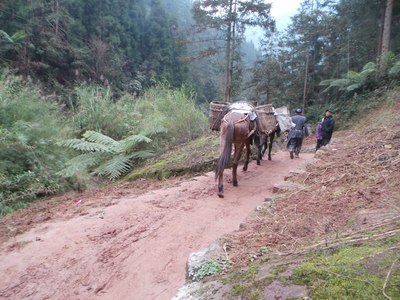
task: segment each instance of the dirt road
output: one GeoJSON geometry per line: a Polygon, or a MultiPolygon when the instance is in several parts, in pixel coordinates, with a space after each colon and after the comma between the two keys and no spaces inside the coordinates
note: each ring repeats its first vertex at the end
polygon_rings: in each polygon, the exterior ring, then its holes
{"type": "MultiPolygon", "coordinates": [[[[239,187],[235,188],[226,183],[224,200],[217,197],[213,173],[179,182],[172,187],[153,190],[138,196],[132,191],[121,196],[111,206],[92,208],[84,215],[61,220],[54,219],[38,224],[29,231],[15,237],[3,244],[0,250],[0,299],[146,299],[169,300],[174,296],[178,288],[184,283],[186,261],[190,253],[200,250],[223,235],[237,229],[246,216],[271,193],[273,185],[283,180],[284,176],[304,162],[312,158],[314,154],[303,154],[300,159],[289,160],[287,153],[279,152],[273,156],[273,161],[263,161],[261,167],[251,162],[248,173],[239,172],[239,187]]],[[[230,180],[230,170],[226,170],[225,182],[230,180]]]]}

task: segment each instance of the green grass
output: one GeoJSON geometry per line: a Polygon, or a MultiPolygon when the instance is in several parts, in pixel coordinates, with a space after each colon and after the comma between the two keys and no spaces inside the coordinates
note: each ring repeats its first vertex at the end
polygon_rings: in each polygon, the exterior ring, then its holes
{"type": "Polygon", "coordinates": [[[393,299],[400,299],[400,255],[398,250],[389,250],[393,244],[393,240],[385,243],[377,243],[359,246],[348,246],[337,249],[331,253],[327,252],[318,253],[313,257],[294,269],[291,280],[296,284],[305,285],[310,289],[310,298],[315,299],[369,299],[373,300],[384,299],[382,291],[386,276],[393,262],[397,259],[398,263],[392,274],[387,284],[386,293],[393,299]]]}

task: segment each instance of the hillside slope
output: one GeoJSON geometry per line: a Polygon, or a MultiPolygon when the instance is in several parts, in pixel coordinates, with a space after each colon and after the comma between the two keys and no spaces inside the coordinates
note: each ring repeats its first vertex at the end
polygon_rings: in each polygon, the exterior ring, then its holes
{"type": "MultiPolygon", "coordinates": [[[[400,90],[394,90],[375,100],[375,109],[363,113],[351,123],[351,129],[335,132],[331,144],[317,152],[314,160],[304,171],[286,178],[286,183],[275,190],[274,196],[267,199],[264,205],[253,212],[239,230],[220,239],[220,243],[228,252],[217,254],[230,261],[232,268],[198,282],[188,281],[188,285],[182,288],[175,299],[305,299],[309,296],[313,299],[400,299],[400,179],[400,119],[398,115],[400,108],[400,90]]],[[[201,268],[218,257],[206,257],[198,271],[205,271],[201,268]]]]}
{"type": "MultiPolygon", "coordinates": [[[[290,160],[286,152],[277,152],[271,161],[263,161],[261,167],[252,162],[247,173],[240,172],[238,189],[226,184],[226,198],[220,199],[216,196],[213,172],[192,178],[175,177],[165,180],[140,179],[89,192],[51,199],[19,211],[0,220],[0,296],[5,299],[75,299],[170,299],[184,282],[187,257],[211,244],[216,251],[209,254],[197,268],[191,269],[191,276],[199,280],[182,289],[176,299],[303,299],[308,296],[314,299],[399,299],[400,291],[400,189],[399,183],[400,145],[400,92],[395,90],[376,100],[381,102],[381,108],[363,114],[350,129],[336,132],[330,145],[315,154],[302,152],[300,159],[290,160]]],[[[314,140],[308,138],[304,149],[313,149],[314,140]]],[[[230,171],[226,170],[226,182],[231,182],[230,171]]],[[[178,164],[176,171],[180,175],[182,164],[178,164]]],[[[208,162],[211,158],[205,153],[204,157],[208,162]]],[[[210,142],[214,151],[216,145],[210,142]]]]}

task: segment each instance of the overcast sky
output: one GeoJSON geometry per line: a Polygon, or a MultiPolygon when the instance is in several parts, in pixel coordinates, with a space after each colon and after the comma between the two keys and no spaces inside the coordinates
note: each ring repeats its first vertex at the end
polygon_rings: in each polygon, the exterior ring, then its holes
{"type": "Polygon", "coordinates": [[[290,22],[290,17],[294,15],[299,7],[302,0],[269,0],[265,2],[273,3],[272,4],[271,15],[276,19],[277,25],[278,30],[281,30],[285,28],[290,22]]]}
{"type": "MultiPolygon", "coordinates": [[[[289,24],[291,20],[289,18],[296,14],[297,10],[300,6],[301,0],[264,0],[268,3],[272,3],[271,15],[276,21],[277,29],[280,31],[284,30],[289,24]]],[[[259,45],[259,36],[261,35],[260,30],[249,28],[247,32],[247,35],[255,44],[257,48],[259,45]]]]}

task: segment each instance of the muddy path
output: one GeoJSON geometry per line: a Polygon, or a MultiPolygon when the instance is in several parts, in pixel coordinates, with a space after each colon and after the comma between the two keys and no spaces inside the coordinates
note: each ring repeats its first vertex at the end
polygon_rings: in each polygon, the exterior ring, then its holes
{"type": "MultiPolygon", "coordinates": [[[[313,157],[313,154],[303,154],[300,159],[290,160],[287,153],[279,152],[273,156],[273,161],[263,161],[261,167],[251,162],[248,172],[239,172],[239,187],[235,188],[226,183],[224,200],[216,196],[213,173],[176,182],[173,186],[155,189],[137,196],[134,191],[124,193],[108,206],[90,208],[85,214],[72,216],[68,218],[54,218],[38,223],[30,230],[11,238],[0,246],[0,299],[143,299],[170,300],[184,283],[186,262],[189,254],[205,247],[223,235],[237,229],[249,213],[271,193],[273,185],[282,181],[285,176],[313,157]]],[[[230,170],[225,170],[225,181],[230,181],[230,170]]]]}

